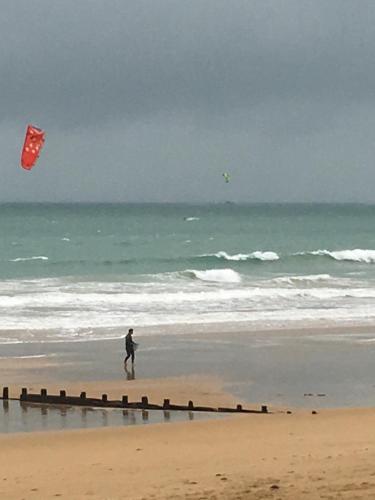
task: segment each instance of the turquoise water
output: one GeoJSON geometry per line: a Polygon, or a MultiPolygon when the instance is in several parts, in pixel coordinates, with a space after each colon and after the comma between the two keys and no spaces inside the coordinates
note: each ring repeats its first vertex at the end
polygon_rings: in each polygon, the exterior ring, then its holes
{"type": "Polygon", "coordinates": [[[184,205],[120,204],[65,205],[39,204],[15,205],[7,204],[0,207],[0,342],[66,339],[90,339],[105,336],[116,336],[119,330],[130,324],[149,329],[166,324],[207,324],[243,322],[256,327],[278,326],[297,321],[346,322],[364,323],[374,320],[375,206],[347,205],[239,205],[231,204],[195,206],[184,205]]]}

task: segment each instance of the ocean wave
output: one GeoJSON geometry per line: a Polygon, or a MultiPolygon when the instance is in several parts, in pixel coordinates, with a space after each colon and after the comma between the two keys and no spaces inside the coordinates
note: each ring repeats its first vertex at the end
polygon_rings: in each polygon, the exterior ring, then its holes
{"type": "Polygon", "coordinates": [[[249,253],[242,253],[230,254],[225,251],[221,251],[214,253],[209,253],[196,256],[195,258],[217,259],[221,260],[241,262],[250,261],[276,261],[296,257],[327,257],[336,261],[344,261],[371,264],[375,263],[375,250],[369,249],[358,249],[329,250],[325,249],[321,249],[310,251],[302,251],[289,254],[281,255],[273,251],[256,251],[249,253]]]}
{"type": "Polygon", "coordinates": [[[122,265],[126,265],[134,261],[131,259],[122,259],[106,260],[102,260],[94,261],[96,260],[78,259],[71,259],[69,260],[50,261],[50,264],[54,266],[69,266],[78,264],[83,265],[90,265],[94,264],[97,266],[107,266],[122,265]]]}
{"type": "Polygon", "coordinates": [[[198,217],[184,217],[184,220],[188,222],[195,221],[197,221],[201,219],[198,217]]]}
{"type": "Polygon", "coordinates": [[[272,279],[271,281],[277,284],[299,285],[304,284],[308,285],[322,283],[326,283],[337,279],[328,274],[319,274],[317,275],[308,275],[288,276],[284,276],[272,279]]]}
{"type": "Polygon", "coordinates": [[[250,257],[251,259],[255,259],[263,261],[272,261],[279,260],[280,256],[276,253],[271,251],[261,252],[263,251],[256,251],[252,253],[251,252],[250,257]]]}
{"type": "Polygon", "coordinates": [[[314,251],[306,252],[300,252],[293,255],[304,255],[319,256],[328,257],[337,261],[349,261],[362,263],[366,263],[370,264],[375,263],[375,250],[367,249],[349,249],[333,251],[328,250],[324,249],[323,250],[319,249],[314,251]]]}
{"type": "MultiPolygon", "coordinates": [[[[236,312],[236,306],[240,305],[240,310],[245,306],[247,311],[262,306],[268,310],[281,309],[287,305],[294,307],[313,302],[320,303],[328,300],[355,299],[368,299],[372,310],[372,304],[375,297],[375,290],[371,288],[346,289],[334,288],[317,288],[303,289],[279,287],[271,288],[244,288],[240,286],[219,289],[215,287],[182,287],[176,290],[165,286],[164,290],[150,286],[151,292],[141,288],[133,291],[129,287],[114,293],[110,291],[96,290],[85,291],[81,288],[43,290],[39,292],[14,296],[3,296],[0,302],[1,318],[3,323],[9,317],[15,317],[14,327],[17,328],[17,316],[27,317],[29,321],[33,322],[34,314],[29,316],[30,311],[34,311],[42,320],[49,310],[51,314],[51,328],[56,317],[69,319],[68,311],[75,315],[91,313],[101,315],[105,310],[108,315],[107,319],[103,317],[100,321],[115,317],[122,321],[125,312],[139,312],[160,313],[163,307],[167,307],[169,312],[176,312],[178,308],[185,312],[193,312],[191,306],[185,309],[186,303],[195,304],[197,311],[201,312],[211,307],[219,312],[223,307],[236,312]]],[[[214,276],[209,276],[211,282],[214,276]]],[[[4,325],[0,321],[0,328],[4,325]]]]}
{"type": "Polygon", "coordinates": [[[208,270],[187,270],[182,272],[181,274],[190,278],[199,280],[203,281],[223,283],[241,283],[241,278],[240,274],[235,271],[231,269],[210,269],[208,270]]]}
{"type": "Polygon", "coordinates": [[[90,293],[77,293],[60,290],[56,290],[51,293],[38,293],[22,297],[3,297],[1,302],[0,343],[10,343],[21,340],[25,342],[56,341],[64,339],[81,340],[94,340],[89,332],[95,329],[101,337],[111,336],[117,328],[121,333],[131,317],[131,322],[139,327],[168,324],[214,323],[248,321],[252,324],[257,320],[259,325],[268,326],[273,322],[281,320],[293,322],[298,319],[327,320],[359,319],[367,321],[371,318],[375,321],[375,312],[372,306],[375,295],[375,290],[371,289],[346,290],[332,289],[293,289],[285,288],[263,289],[259,288],[243,289],[235,283],[231,288],[217,290],[215,287],[195,288],[191,292],[188,287],[172,292],[167,288],[165,292],[151,293],[145,291],[134,293],[125,292],[116,294],[90,293]]]}
{"type": "Polygon", "coordinates": [[[20,262],[38,260],[47,261],[48,259],[48,257],[44,256],[33,256],[31,257],[25,257],[23,258],[21,257],[13,259],[10,259],[10,262],[20,262]]]}
{"type": "Polygon", "coordinates": [[[297,320],[332,321],[355,320],[366,321],[375,320],[374,300],[375,290],[368,280],[358,281],[326,274],[286,275],[271,279],[254,279],[230,269],[192,269],[181,271],[143,275],[123,277],[117,281],[88,281],[71,277],[0,281],[0,344],[22,341],[27,342],[75,340],[92,340],[103,337],[111,338],[127,326],[130,318],[132,323],[140,327],[170,324],[190,325],[195,323],[248,322],[253,326],[268,327],[278,321],[292,322],[297,320]]]}
{"type": "Polygon", "coordinates": [[[222,259],[230,261],[246,261],[250,260],[271,261],[275,261],[280,259],[279,255],[272,251],[256,251],[247,254],[241,253],[231,255],[224,251],[220,251],[212,254],[203,254],[197,257],[202,258],[213,258],[222,259]]]}

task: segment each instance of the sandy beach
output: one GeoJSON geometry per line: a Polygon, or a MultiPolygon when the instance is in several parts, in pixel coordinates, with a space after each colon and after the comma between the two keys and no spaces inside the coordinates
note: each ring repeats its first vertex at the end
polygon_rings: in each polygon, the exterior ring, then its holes
{"type": "Polygon", "coordinates": [[[255,415],[228,418],[223,420],[129,428],[4,435],[0,439],[0,492],[1,498],[13,499],[28,498],[48,499],[59,497],[73,499],[93,498],[98,499],[184,499],[262,499],[375,498],[375,474],[373,466],[375,455],[375,436],[372,430],[375,422],[375,410],[351,410],[325,410],[314,415],[306,411],[291,414],[255,415]]]}
{"type": "Polygon", "coordinates": [[[214,406],[242,404],[253,409],[263,403],[269,404],[272,414],[227,416],[217,419],[130,426],[6,434],[0,435],[0,496],[7,499],[91,498],[104,499],[184,499],[263,499],[374,498],[375,484],[373,465],[375,452],[375,411],[372,407],[373,384],[355,385],[349,376],[339,385],[337,381],[351,354],[351,363],[362,373],[372,351],[372,342],[366,350],[361,341],[373,337],[371,327],[356,332],[354,350],[352,329],[245,333],[232,333],[231,342],[232,356],[227,360],[226,333],[200,341],[200,350],[193,351],[197,336],[179,335],[168,337],[167,346],[163,337],[142,340],[144,352],[140,351],[135,368],[136,379],[124,371],[117,342],[31,346],[25,357],[18,354],[17,347],[13,345],[11,355],[0,360],[0,376],[3,386],[9,385],[11,397],[18,397],[22,386],[35,393],[45,386],[51,394],[63,389],[73,396],[85,390],[90,397],[106,393],[111,399],[126,394],[134,401],[146,394],[152,402],[161,403],[166,396],[173,402],[184,404],[191,399],[197,404],[214,406]],[[346,392],[352,392],[351,398],[357,397],[362,407],[334,408],[346,392]],[[325,365],[322,357],[331,345],[341,355],[325,365]],[[289,392],[276,398],[260,398],[262,386],[266,395],[279,390],[287,385],[289,392]],[[295,364],[291,374],[286,369],[290,354],[288,342],[293,342],[295,364]],[[257,372],[257,356],[270,372],[257,372]],[[332,362],[338,371],[335,379],[331,377],[328,368],[332,362]],[[316,397],[319,390],[327,391],[326,397],[316,397]],[[303,390],[311,390],[312,397],[304,397],[303,390]],[[320,374],[313,362],[320,359],[320,374]],[[304,405],[291,405],[292,401],[302,401],[304,405]],[[276,337],[283,340],[274,346],[276,337]],[[99,372],[103,378],[94,379],[99,372]],[[186,358],[185,352],[194,353],[186,358]],[[138,376],[146,373],[154,376],[138,376]]]}

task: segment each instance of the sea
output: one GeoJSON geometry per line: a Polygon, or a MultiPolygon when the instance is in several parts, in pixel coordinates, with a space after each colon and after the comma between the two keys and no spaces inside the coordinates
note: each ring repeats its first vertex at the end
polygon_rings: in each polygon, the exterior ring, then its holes
{"type": "Polygon", "coordinates": [[[246,204],[225,203],[197,205],[174,204],[0,204],[0,343],[85,341],[121,337],[129,326],[139,329],[145,334],[179,331],[193,331],[196,325],[206,328],[261,330],[317,325],[366,325],[375,323],[375,205],[293,204],[246,204]]]}

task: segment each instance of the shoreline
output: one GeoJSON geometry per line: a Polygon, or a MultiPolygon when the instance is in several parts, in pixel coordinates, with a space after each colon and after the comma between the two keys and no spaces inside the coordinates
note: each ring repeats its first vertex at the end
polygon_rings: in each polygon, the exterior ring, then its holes
{"type": "MultiPolygon", "coordinates": [[[[325,319],[319,320],[294,319],[287,322],[267,326],[250,321],[243,321],[203,322],[163,324],[136,327],[137,337],[147,338],[157,336],[181,335],[182,336],[197,335],[236,334],[259,334],[291,332],[330,332],[334,333],[339,332],[370,333],[375,331],[375,320],[366,322],[359,320],[349,320],[345,319],[341,321],[334,320],[330,321],[325,319]]],[[[126,331],[126,327],[94,327],[89,329],[90,333],[97,332],[98,337],[62,338],[45,340],[37,337],[41,332],[55,333],[55,330],[38,330],[28,329],[29,334],[33,336],[35,340],[21,341],[23,340],[5,341],[0,344],[3,348],[37,344],[46,345],[55,345],[68,343],[77,344],[89,342],[118,341],[124,338],[126,331]],[[117,333],[105,334],[109,331],[117,333]]],[[[11,329],[13,330],[2,330],[2,335],[8,336],[12,333],[23,332],[24,330],[11,329]]]]}
{"type": "Polygon", "coordinates": [[[344,328],[294,329],[253,331],[217,331],[208,333],[195,330],[181,334],[177,332],[163,335],[139,335],[140,347],[136,354],[135,371],[124,370],[123,360],[124,352],[123,340],[104,340],[92,342],[34,343],[3,346],[0,362],[0,379],[3,386],[26,386],[29,381],[36,382],[42,387],[60,383],[70,384],[76,381],[91,383],[97,381],[110,383],[115,380],[124,382],[128,390],[140,380],[167,379],[178,377],[212,377],[219,380],[224,390],[236,399],[252,404],[265,404],[269,406],[310,407],[375,407],[375,392],[373,380],[373,360],[375,356],[375,327],[365,326],[354,328],[348,326],[344,328]]]}

